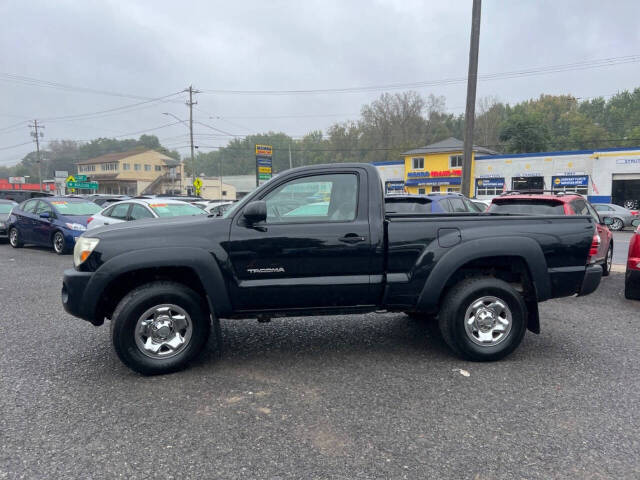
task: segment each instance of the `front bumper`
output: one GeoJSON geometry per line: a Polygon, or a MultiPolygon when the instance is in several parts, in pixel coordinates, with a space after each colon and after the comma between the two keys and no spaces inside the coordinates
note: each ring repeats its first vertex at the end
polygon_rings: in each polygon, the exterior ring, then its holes
{"type": "Polygon", "coordinates": [[[64,273],[61,295],[62,303],[65,311],[74,316],[90,322],[95,325],[99,325],[103,323],[103,319],[97,320],[95,317],[95,306],[96,298],[88,298],[87,292],[89,283],[94,273],[92,272],[81,272],[74,269],[67,269],[64,273]]]}
{"type": "Polygon", "coordinates": [[[587,295],[595,291],[599,285],[602,275],[603,271],[602,266],[598,265],[591,265],[586,268],[584,277],[580,291],[578,295],[581,296],[587,295]]]}

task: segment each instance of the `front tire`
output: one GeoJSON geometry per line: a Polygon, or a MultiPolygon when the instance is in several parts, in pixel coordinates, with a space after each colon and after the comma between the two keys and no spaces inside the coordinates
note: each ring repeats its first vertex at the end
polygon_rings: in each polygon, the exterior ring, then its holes
{"type": "Polygon", "coordinates": [[[613,253],[613,245],[614,244],[610,243],[605,256],[605,260],[603,264],[602,265],[603,272],[602,276],[604,277],[609,276],[611,270],[613,253]]]}
{"type": "Polygon", "coordinates": [[[466,360],[477,361],[491,361],[503,358],[516,349],[523,339],[526,329],[527,309],[522,295],[504,281],[491,277],[478,277],[465,280],[452,287],[444,298],[439,316],[439,326],[445,341],[456,353],[466,360]]]}
{"type": "Polygon", "coordinates": [[[24,244],[21,238],[19,231],[14,227],[12,227],[9,231],[9,241],[10,245],[14,248],[19,248],[23,247],[24,244]]]}
{"type": "Polygon", "coordinates": [[[609,226],[610,230],[617,231],[619,231],[623,229],[624,227],[624,223],[621,219],[617,218],[613,218],[613,223],[609,226]]]}
{"type": "Polygon", "coordinates": [[[56,254],[61,255],[65,254],[68,250],[64,236],[62,232],[58,231],[53,234],[52,241],[53,248],[56,254]]]}
{"type": "Polygon", "coordinates": [[[206,343],[210,333],[211,325],[208,309],[203,299],[193,290],[181,284],[172,282],[153,282],[137,288],[124,297],[116,308],[111,321],[111,335],[114,348],[121,361],[131,369],[144,375],[163,374],[181,370],[200,353],[206,343]]]}

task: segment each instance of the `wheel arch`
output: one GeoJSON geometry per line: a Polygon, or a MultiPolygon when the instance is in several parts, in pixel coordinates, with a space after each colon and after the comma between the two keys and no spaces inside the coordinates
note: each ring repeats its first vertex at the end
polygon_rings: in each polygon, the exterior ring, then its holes
{"type": "Polygon", "coordinates": [[[118,303],[128,292],[146,283],[161,280],[167,280],[183,284],[199,293],[206,301],[210,312],[219,317],[231,311],[226,285],[219,267],[212,254],[201,249],[193,248],[152,248],[145,250],[130,252],[117,256],[103,264],[92,277],[87,287],[85,298],[96,295],[99,300],[96,304],[94,315],[96,321],[102,322],[103,318],[110,318],[118,303]]]}

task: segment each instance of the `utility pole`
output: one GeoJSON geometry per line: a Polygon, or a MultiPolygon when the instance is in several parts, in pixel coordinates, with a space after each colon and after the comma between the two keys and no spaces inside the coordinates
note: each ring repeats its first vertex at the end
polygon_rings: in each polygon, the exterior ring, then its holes
{"type": "Polygon", "coordinates": [[[292,167],[292,158],[291,149],[291,145],[289,142],[289,164],[290,170],[292,167]]]}
{"type": "Polygon", "coordinates": [[[465,121],[464,149],[462,175],[462,186],[461,190],[463,195],[470,197],[472,159],[473,141],[476,95],[479,43],[481,12],[481,0],[473,0],[472,15],[472,22],[469,59],[465,121]]]}
{"type": "Polygon", "coordinates": [[[38,120],[34,119],[33,124],[29,124],[29,127],[35,130],[31,132],[31,136],[35,138],[37,150],[38,177],[39,179],[39,191],[42,192],[42,186],[41,163],[41,158],[39,144],[39,138],[45,136],[43,132],[38,130],[44,128],[44,126],[38,124],[38,120]]]}
{"type": "Polygon", "coordinates": [[[222,155],[220,155],[219,172],[220,191],[220,200],[224,199],[223,198],[222,191],[223,186],[222,183],[222,166],[223,168],[222,161],[222,155]]]}
{"type": "Polygon", "coordinates": [[[191,160],[192,176],[192,185],[195,180],[196,176],[195,161],[194,153],[193,130],[193,105],[198,103],[193,101],[193,93],[200,93],[200,91],[196,90],[195,91],[191,85],[185,91],[189,91],[189,100],[185,103],[189,108],[189,119],[190,141],[191,160]]]}

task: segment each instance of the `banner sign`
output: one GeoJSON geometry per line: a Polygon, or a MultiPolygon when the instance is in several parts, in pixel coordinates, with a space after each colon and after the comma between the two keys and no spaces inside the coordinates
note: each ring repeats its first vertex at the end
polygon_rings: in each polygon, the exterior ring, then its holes
{"type": "Polygon", "coordinates": [[[256,162],[256,186],[258,186],[272,178],[273,171],[272,168],[272,161],[273,147],[270,145],[263,145],[255,144],[256,162]]]}
{"type": "Polygon", "coordinates": [[[584,186],[588,186],[589,178],[586,174],[581,176],[552,176],[552,183],[554,187],[567,187],[584,186]]]}
{"type": "Polygon", "coordinates": [[[8,182],[11,184],[25,184],[26,182],[25,177],[21,176],[23,177],[8,177],[8,182]]]}
{"type": "Polygon", "coordinates": [[[478,188],[504,188],[504,178],[483,178],[476,180],[476,184],[478,188]]]}

